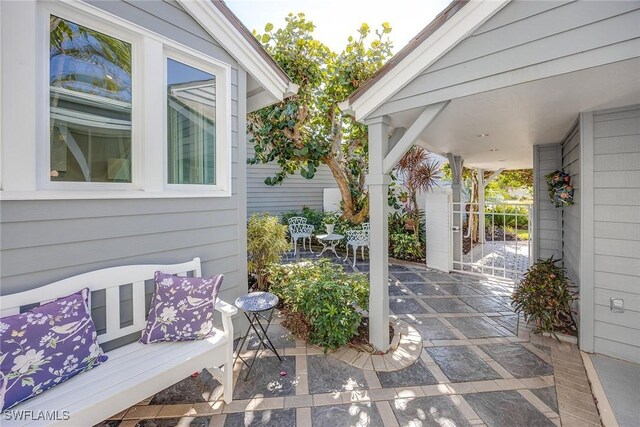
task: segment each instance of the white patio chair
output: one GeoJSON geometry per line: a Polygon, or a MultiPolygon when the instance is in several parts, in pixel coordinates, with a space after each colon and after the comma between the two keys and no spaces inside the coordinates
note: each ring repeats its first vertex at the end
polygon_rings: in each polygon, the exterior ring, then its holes
{"type": "Polygon", "coordinates": [[[347,247],[347,253],[344,261],[347,261],[349,253],[349,246],[353,246],[353,267],[355,267],[357,255],[357,249],[361,247],[361,251],[363,262],[364,260],[364,248],[369,246],[369,236],[370,232],[369,223],[365,223],[361,230],[351,230],[347,231],[346,243],[347,247]]]}
{"type": "Polygon", "coordinates": [[[306,224],[307,219],[303,217],[293,217],[288,220],[289,226],[289,232],[291,237],[291,241],[294,247],[294,257],[297,252],[297,240],[302,238],[303,250],[306,250],[305,243],[306,239],[309,239],[309,250],[313,253],[311,246],[311,239],[314,229],[313,225],[306,224]]]}

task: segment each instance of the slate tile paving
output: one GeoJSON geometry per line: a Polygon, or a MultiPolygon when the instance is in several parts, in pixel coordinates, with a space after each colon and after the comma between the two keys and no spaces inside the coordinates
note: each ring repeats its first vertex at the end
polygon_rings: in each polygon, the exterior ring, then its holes
{"type": "Polygon", "coordinates": [[[521,345],[515,344],[497,344],[481,345],[480,348],[517,378],[553,375],[553,367],[532,352],[521,345]]]}
{"type": "Polygon", "coordinates": [[[448,294],[460,296],[461,295],[482,295],[482,293],[475,289],[471,285],[462,283],[443,283],[439,285],[441,289],[445,290],[448,294]]]}
{"type": "Polygon", "coordinates": [[[427,311],[415,298],[401,297],[394,297],[389,297],[389,307],[391,312],[395,314],[420,314],[427,313],[427,311]]]}
{"type": "Polygon", "coordinates": [[[470,425],[458,408],[450,396],[432,396],[430,397],[420,397],[413,399],[401,399],[396,401],[392,408],[401,427],[408,427],[441,427],[445,426],[458,427],[462,427],[470,425]]]}
{"type": "Polygon", "coordinates": [[[486,424],[493,427],[551,427],[556,425],[516,391],[497,391],[495,392],[474,393],[464,395],[465,399],[486,424]]]}
{"type": "Polygon", "coordinates": [[[403,285],[410,290],[410,291],[419,296],[443,295],[447,295],[446,291],[443,290],[440,286],[436,284],[426,283],[408,283],[403,285]]]}
{"type": "Polygon", "coordinates": [[[271,356],[266,356],[257,358],[246,382],[245,377],[248,368],[243,364],[233,392],[233,399],[250,399],[256,397],[275,397],[295,395],[296,372],[294,356],[282,356],[282,362],[279,361],[277,357],[271,356]],[[281,375],[282,371],[287,372],[286,376],[281,375]]]}
{"type": "Polygon", "coordinates": [[[357,271],[362,272],[367,272],[370,270],[370,266],[369,264],[361,263],[356,263],[356,267],[357,271]]]}
{"type": "Polygon", "coordinates": [[[211,417],[183,417],[179,418],[151,419],[142,420],[137,423],[136,427],[208,427],[210,423],[211,417]]]}
{"type": "Polygon", "coordinates": [[[439,313],[471,313],[476,311],[473,308],[466,304],[458,298],[424,298],[423,300],[432,308],[439,313]]]}
{"type": "Polygon", "coordinates": [[[547,346],[540,344],[533,343],[533,347],[534,346],[550,356],[551,356],[551,349],[547,346]]]}
{"type": "Polygon", "coordinates": [[[415,320],[405,319],[415,328],[416,328],[424,340],[443,340],[456,339],[456,335],[437,318],[416,318],[415,320]]]}
{"type": "Polygon", "coordinates": [[[418,359],[414,364],[402,370],[389,372],[378,372],[377,375],[383,388],[420,386],[425,385],[433,385],[438,383],[438,382],[428,369],[422,360],[418,359]]]}
{"type": "Polygon", "coordinates": [[[473,339],[495,337],[502,337],[510,335],[507,331],[499,327],[497,327],[491,324],[483,317],[463,317],[461,318],[448,318],[447,320],[468,338],[473,339]]]}
{"type": "MultiPolygon", "coordinates": [[[[288,348],[295,347],[295,339],[289,331],[280,324],[271,324],[268,330],[268,336],[276,349],[288,348]]],[[[259,342],[253,330],[247,339],[247,342],[244,348],[252,350],[258,348],[259,342]]]]}
{"type": "Polygon", "coordinates": [[[394,264],[390,263],[389,266],[389,271],[393,272],[395,271],[402,272],[406,272],[411,271],[409,267],[402,265],[398,264],[394,264]]]}
{"type": "Polygon", "coordinates": [[[517,324],[518,316],[514,314],[509,316],[499,316],[491,317],[491,319],[505,328],[515,335],[517,332],[517,324]]]}
{"type": "Polygon", "coordinates": [[[477,311],[486,313],[493,312],[502,312],[509,311],[512,309],[508,306],[505,306],[502,302],[496,299],[489,297],[460,297],[459,299],[470,306],[477,311]]]}
{"type": "Polygon", "coordinates": [[[383,427],[383,423],[375,405],[369,402],[364,403],[356,403],[340,405],[335,405],[315,407],[311,409],[311,415],[313,427],[350,427],[354,426],[371,427],[383,427]]]}
{"type": "Polygon", "coordinates": [[[398,280],[404,283],[405,283],[418,282],[416,283],[424,282],[424,278],[420,275],[416,273],[408,272],[392,272],[393,276],[398,280]]]}
{"type": "Polygon", "coordinates": [[[544,387],[546,388],[532,389],[531,392],[536,396],[557,413],[558,413],[558,405],[557,400],[556,391],[555,387],[544,387]]]}
{"type": "Polygon", "coordinates": [[[228,414],[223,427],[240,427],[285,426],[296,426],[296,411],[293,407],[288,409],[279,409],[259,411],[252,411],[228,414]]]}
{"type": "Polygon", "coordinates": [[[219,388],[220,384],[207,370],[203,370],[196,375],[188,377],[176,384],[156,394],[150,401],[150,405],[176,404],[197,403],[217,400],[221,391],[219,388]]]}
{"type": "Polygon", "coordinates": [[[329,356],[321,355],[307,356],[307,363],[309,387],[310,394],[339,392],[356,390],[366,388],[367,386],[363,371],[337,359],[329,356]]]}
{"type": "Polygon", "coordinates": [[[448,378],[453,382],[462,382],[488,380],[498,379],[503,378],[496,372],[471,349],[465,346],[451,346],[447,347],[442,347],[424,348],[448,378]]]}
{"type": "Polygon", "coordinates": [[[408,291],[404,288],[401,286],[397,284],[392,283],[390,284],[389,285],[389,295],[392,296],[408,296],[408,291]]]}
{"type": "MultiPolygon", "coordinates": [[[[268,334],[277,347],[287,349],[282,363],[270,352],[262,352],[246,383],[243,378],[247,368],[239,364],[233,402],[228,405],[217,399],[221,392],[219,384],[206,370],[146,399],[128,413],[126,410],[99,425],[103,427],[130,426],[137,420],[142,427],[202,426],[206,425],[225,426],[374,426],[462,426],[466,425],[507,426],[551,426],[566,418],[566,425],[575,425],[579,412],[568,388],[562,385],[561,369],[554,375],[553,366],[539,357],[543,351],[558,364],[569,350],[553,342],[532,337],[529,344],[508,343],[506,339],[515,335],[516,314],[497,315],[512,311],[509,297],[513,286],[503,280],[437,272],[416,264],[395,264],[390,266],[390,308],[392,313],[417,329],[423,340],[422,356],[415,364],[396,372],[366,372],[310,347],[302,348],[280,324],[272,324],[268,334]],[[555,412],[545,414],[527,399],[537,398],[555,412]],[[178,413],[194,414],[178,418],[173,417],[178,413]],[[156,419],[139,420],[144,415],[156,419]]],[[[287,258],[288,262],[317,257],[307,251],[287,258]]],[[[356,270],[368,270],[370,263],[358,260],[356,270]]],[[[348,264],[330,255],[332,261],[351,272],[348,264]]],[[[248,347],[258,345],[253,338],[248,347]]],[[[579,354],[575,346],[569,347],[575,354],[579,354]]]]}
{"type": "Polygon", "coordinates": [[[460,281],[459,276],[445,273],[435,270],[425,269],[421,271],[421,275],[430,281],[439,283],[456,282],[460,281]]]}

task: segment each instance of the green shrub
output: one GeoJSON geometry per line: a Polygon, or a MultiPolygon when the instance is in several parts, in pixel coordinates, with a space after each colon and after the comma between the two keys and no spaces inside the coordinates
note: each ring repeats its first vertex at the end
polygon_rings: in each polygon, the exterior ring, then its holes
{"type": "Polygon", "coordinates": [[[493,226],[496,227],[506,227],[516,228],[516,212],[517,214],[517,229],[528,229],[528,210],[526,206],[502,205],[497,205],[495,206],[487,206],[485,212],[485,225],[489,228],[493,226]],[[493,213],[495,215],[490,215],[489,213],[493,213]]]}
{"type": "Polygon", "coordinates": [[[369,286],[367,278],[361,274],[346,274],[341,266],[336,265],[327,260],[321,260],[292,264],[271,266],[269,275],[270,291],[278,296],[286,307],[285,313],[289,312],[294,317],[300,314],[304,315],[309,326],[309,342],[321,346],[326,350],[337,348],[346,344],[355,336],[362,319],[362,315],[357,308],[368,308],[369,286]]]}
{"type": "Polygon", "coordinates": [[[555,264],[560,261],[552,258],[538,261],[530,267],[525,276],[512,295],[512,305],[517,313],[523,313],[525,321],[533,323],[535,333],[546,332],[554,334],[558,332],[573,335],[577,335],[577,327],[571,309],[571,303],[576,299],[575,294],[569,288],[564,268],[555,264]]]}
{"type": "MultiPolygon", "coordinates": [[[[336,212],[330,212],[324,213],[321,211],[312,209],[308,207],[304,207],[301,211],[290,211],[282,214],[282,224],[288,225],[288,220],[293,217],[302,217],[306,218],[308,224],[314,225],[314,234],[321,234],[325,232],[328,218],[335,219],[334,233],[347,236],[345,231],[361,227],[361,225],[353,223],[342,218],[336,212]]],[[[339,245],[340,247],[344,248],[345,244],[343,240],[339,245]]]]}
{"type": "Polygon", "coordinates": [[[247,234],[248,272],[256,276],[259,290],[266,288],[267,280],[267,268],[272,264],[280,262],[282,255],[290,248],[286,233],[287,228],[279,223],[279,218],[265,214],[253,214],[248,221],[247,234]]]}
{"type": "Polygon", "coordinates": [[[322,211],[313,209],[305,206],[301,211],[290,211],[282,213],[282,224],[288,225],[288,220],[293,217],[303,217],[307,219],[307,224],[314,225],[314,230],[317,234],[324,229],[324,214],[322,211]]]}
{"type": "Polygon", "coordinates": [[[425,248],[418,238],[412,233],[408,234],[404,233],[395,233],[389,235],[390,247],[390,251],[393,257],[400,259],[411,260],[422,260],[425,256],[425,248]]]}

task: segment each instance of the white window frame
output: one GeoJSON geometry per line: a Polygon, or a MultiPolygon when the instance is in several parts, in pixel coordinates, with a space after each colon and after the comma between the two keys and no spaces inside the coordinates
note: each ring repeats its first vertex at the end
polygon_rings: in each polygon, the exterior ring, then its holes
{"type": "Polygon", "coordinates": [[[142,55],[143,35],[126,29],[114,23],[106,21],[86,12],[53,3],[44,3],[39,11],[38,27],[42,30],[38,41],[42,46],[37,52],[46,52],[46,61],[41,68],[41,85],[38,91],[37,107],[39,111],[38,127],[41,131],[41,136],[37,142],[39,157],[36,164],[38,190],[67,191],[103,191],[107,190],[122,191],[143,189],[143,184],[142,133],[143,93],[142,88],[143,76],[142,55]],[[131,183],[91,182],[74,182],[52,181],[50,177],[50,152],[51,144],[49,128],[50,114],[50,94],[49,90],[50,66],[49,54],[50,46],[50,39],[49,24],[51,14],[63,19],[105,34],[130,44],[132,49],[131,78],[132,89],[131,116],[131,183]]]}
{"type": "Polygon", "coordinates": [[[21,120],[18,126],[14,125],[11,132],[2,132],[2,143],[19,139],[23,133],[23,144],[12,143],[9,150],[2,144],[2,157],[0,200],[64,200],[232,197],[232,107],[231,96],[232,66],[208,55],[82,1],[65,0],[56,2],[30,2],[11,8],[21,13],[24,21],[14,25],[15,35],[8,40],[1,40],[3,45],[11,45],[13,39],[20,40],[26,50],[21,52],[2,53],[3,60],[18,57],[27,73],[11,75],[15,87],[26,87],[34,93],[34,97],[17,95],[18,90],[10,90],[19,98],[12,101],[27,104],[34,113],[33,117],[12,116],[12,120],[21,120]],[[50,180],[50,156],[49,19],[51,14],[130,43],[132,47],[132,183],[57,182],[50,180]],[[167,184],[166,167],[167,163],[166,64],[167,53],[172,58],[210,72],[215,70],[217,105],[216,130],[216,185],[167,184]],[[30,64],[34,64],[35,82],[30,76],[30,64]],[[36,53],[32,57],[23,53],[32,51],[36,53]],[[26,126],[26,134],[20,130],[26,126]]]}
{"type": "Polygon", "coordinates": [[[213,61],[209,58],[204,58],[191,52],[187,54],[185,51],[166,46],[164,50],[163,76],[164,88],[163,114],[164,120],[163,138],[164,144],[164,190],[183,192],[204,192],[214,196],[231,196],[231,137],[231,100],[230,93],[231,67],[218,61],[213,61]],[[171,59],[215,76],[216,113],[215,118],[215,184],[168,184],[169,159],[168,154],[168,98],[167,94],[168,76],[168,59],[171,59]]]}

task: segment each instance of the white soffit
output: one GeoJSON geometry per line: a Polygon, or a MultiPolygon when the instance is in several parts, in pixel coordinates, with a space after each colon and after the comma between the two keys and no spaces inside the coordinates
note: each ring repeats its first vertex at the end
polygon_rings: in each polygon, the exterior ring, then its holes
{"type": "MultiPolygon", "coordinates": [[[[453,100],[418,138],[419,144],[438,154],[450,152],[463,156],[466,165],[488,169],[508,168],[532,168],[532,146],[539,144],[559,143],[567,134],[581,112],[628,106],[640,103],[640,58],[637,58],[477,94],[453,100]]],[[[391,115],[394,127],[408,127],[420,113],[420,108],[391,115]]]]}

